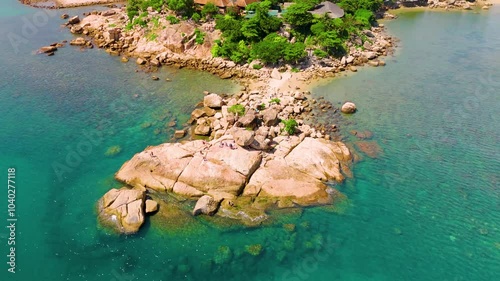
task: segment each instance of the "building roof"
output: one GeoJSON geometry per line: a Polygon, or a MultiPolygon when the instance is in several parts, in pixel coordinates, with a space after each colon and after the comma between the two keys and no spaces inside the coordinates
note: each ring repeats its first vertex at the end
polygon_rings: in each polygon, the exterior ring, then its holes
{"type": "Polygon", "coordinates": [[[314,9],[310,11],[310,13],[318,15],[323,15],[325,14],[331,18],[339,18],[344,16],[344,10],[337,5],[331,2],[327,1],[323,2],[322,2],[314,7],[314,9]]]}
{"type": "Polygon", "coordinates": [[[195,4],[205,5],[208,3],[212,3],[221,8],[228,7],[236,6],[241,7],[245,7],[250,4],[258,1],[260,0],[194,0],[195,4]]]}

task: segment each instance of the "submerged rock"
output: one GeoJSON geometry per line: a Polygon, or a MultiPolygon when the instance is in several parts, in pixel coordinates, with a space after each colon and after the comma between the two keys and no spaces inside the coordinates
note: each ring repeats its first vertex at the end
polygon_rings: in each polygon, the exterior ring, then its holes
{"type": "Polygon", "coordinates": [[[381,147],[379,146],[377,142],[373,141],[360,141],[355,143],[356,147],[361,151],[371,158],[377,158],[382,151],[381,147]]]}
{"type": "Polygon", "coordinates": [[[40,53],[52,53],[56,51],[57,51],[57,47],[53,46],[43,46],[45,47],[41,47],[39,50],[40,53]]]}
{"type": "Polygon", "coordinates": [[[351,102],[347,102],[343,104],[341,110],[344,113],[351,114],[355,112],[356,112],[357,109],[355,104],[351,102]]]}

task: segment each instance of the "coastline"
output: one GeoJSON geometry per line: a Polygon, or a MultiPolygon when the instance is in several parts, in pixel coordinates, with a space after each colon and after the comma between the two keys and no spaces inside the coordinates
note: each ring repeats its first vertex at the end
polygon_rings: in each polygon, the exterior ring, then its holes
{"type": "Polygon", "coordinates": [[[177,24],[170,23],[155,12],[150,12],[147,19],[156,23],[141,27],[136,26],[131,29],[127,29],[126,13],[123,7],[100,12],[96,11],[86,14],[84,18],[70,18],[66,25],[72,33],[79,37],[69,43],[82,48],[91,48],[95,46],[105,50],[111,55],[120,56],[124,63],[129,62],[133,58],[141,71],[154,73],[159,67],[165,65],[180,68],[189,68],[212,73],[224,79],[234,78],[243,85],[258,89],[270,83],[270,79],[277,77],[285,77],[282,82],[276,82],[268,87],[283,91],[296,88],[309,89],[309,85],[316,83],[319,79],[334,77],[346,72],[356,72],[358,67],[365,66],[377,67],[386,65],[383,58],[392,54],[394,50],[396,40],[387,34],[383,25],[363,31],[370,40],[363,45],[362,50],[353,46],[348,42],[347,53],[341,58],[328,58],[320,59],[312,55],[312,50],[305,60],[296,66],[285,64],[272,65],[258,69],[252,66],[261,62],[256,61],[245,64],[236,64],[232,61],[217,57],[212,57],[211,52],[213,42],[220,38],[220,30],[215,30],[214,21],[197,24],[188,21],[177,24]],[[197,30],[204,32],[205,39],[202,45],[195,43],[197,30]]]}
{"type": "Polygon", "coordinates": [[[37,8],[51,9],[55,9],[72,8],[88,6],[103,5],[110,6],[116,4],[124,3],[127,1],[121,0],[48,0],[50,1],[44,0],[19,0],[22,4],[30,6],[37,8]]]}

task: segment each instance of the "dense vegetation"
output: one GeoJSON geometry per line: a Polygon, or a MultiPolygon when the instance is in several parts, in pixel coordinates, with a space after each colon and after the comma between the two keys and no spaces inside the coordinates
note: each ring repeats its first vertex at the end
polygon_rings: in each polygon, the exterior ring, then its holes
{"type": "MultiPolygon", "coordinates": [[[[321,0],[297,0],[279,17],[269,15],[269,9],[279,9],[278,5],[281,0],[267,0],[250,4],[246,8],[247,17],[242,16],[233,9],[228,10],[225,15],[219,14],[219,8],[212,4],[208,4],[202,7],[195,7],[192,0],[128,0],[127,12],[132,25],[141,24],[141,11],[145,11],[149,7],[160,11],[166,7],[185,19],[191,19],[196,22],[215,19],[216,26],[222,33],[221,39],[215,42],[212,51],[213,56],[224,57],[238,63],[244,63],[258,60],[264,64],[283,62],[294,64],[298,62],[307,55],[306,50],[310,50],[315,56],[322,58],[330,56],[338,56],[346,53],[346,42],[354,38],[358,38],[357,43],[367,39],[362,31],[371,27],[375,20],[374,12],[381,8],[384,0],[337,0],[338,5],[344,9],[345,14],[342,18],[332,19],[325,15],[319,16],[309,13],[321,0]]],[[[255,68],[262,67],[258,63],[255,68]]]]}

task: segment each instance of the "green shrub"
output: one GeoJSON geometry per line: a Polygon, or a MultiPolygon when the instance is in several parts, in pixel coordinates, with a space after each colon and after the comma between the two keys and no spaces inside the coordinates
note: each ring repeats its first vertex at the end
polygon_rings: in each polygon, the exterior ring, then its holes
{"type": "Polygon", "coordinates": [[[177,17],[170,15],[166,17],[166,21],[167,20],[172,24],[176,24],[180,22],[180,21],[177,17]]]}
{"type": "Polygon", "coordinates": [[[262,66],[264,65],[259,64],[255,64],[251,67],[253,67],[253,69],[259,70],[264,67],[262,66]]]}
{"type": "Polygon", "coordinates": [[[278,98],[274,98],[270,100],[269,103],[272,104],[273,103],[280,104],[281,100],[278,98]]]}
{"type": "Polygon", "coordinates": [[[240,104],[236,104],[228,108],[228,112],[236,114],[238,116],[243,116],[245,114],[245,110],[246,111],[244,106],[240,104]]]}
{"type": "Polygon", "coordinates": [[[196,44],[201,45],[205,42],[204,41],[205,33],[204,33],[197,28],[195,30],[195,37],[196,35],[195,40],[196,44]]]}
{"type": "Polygon", "coordinates": [[[365,9],[359,9],[361,10],[357,10],[354,15],[357,23],[359,25],[363,28],[368,29],[373,25],[371,24],[375,21],[375,17],[373,13],[373,12],[370,11],[365,9]]]}
{"type": "Polygon", "coordinates": [[[198,23],[201,19],[201,18],[200,14],[196,13],[194,13],[191,18],[192,20],[198,23]]]}
{"type": "Polygon", "coordinates": [[[210,2],[203,6],[203,7],[201,11],[201,15],[204,19],[205,18],[208,16],[213,16],[219,13],[219,8],[214,4],[210,2]]]}
{"type": "Polygon", "coordinates": [[[194,4],[193,0],[166,0],[166,2],[169,8],[170,9],[177,12],[177,14],[188,14],[192,11],[193,5],[194,4]]]}
{"type": "Polygon", "coordinates": [[[297,121],[293,119],[289,119],[287,120],[282,120],[281,122],[285,125],[284,127],[284,131],[286,131],[289,135],[293,135],[295,132],[298,125],[297,121]]]}
{"type": "Polygon", "coordinates": [[[314,55],[320,58],[324,58],[328,56],[328,53],[320,49],[315,49],[313,52],[314,55]]]}

